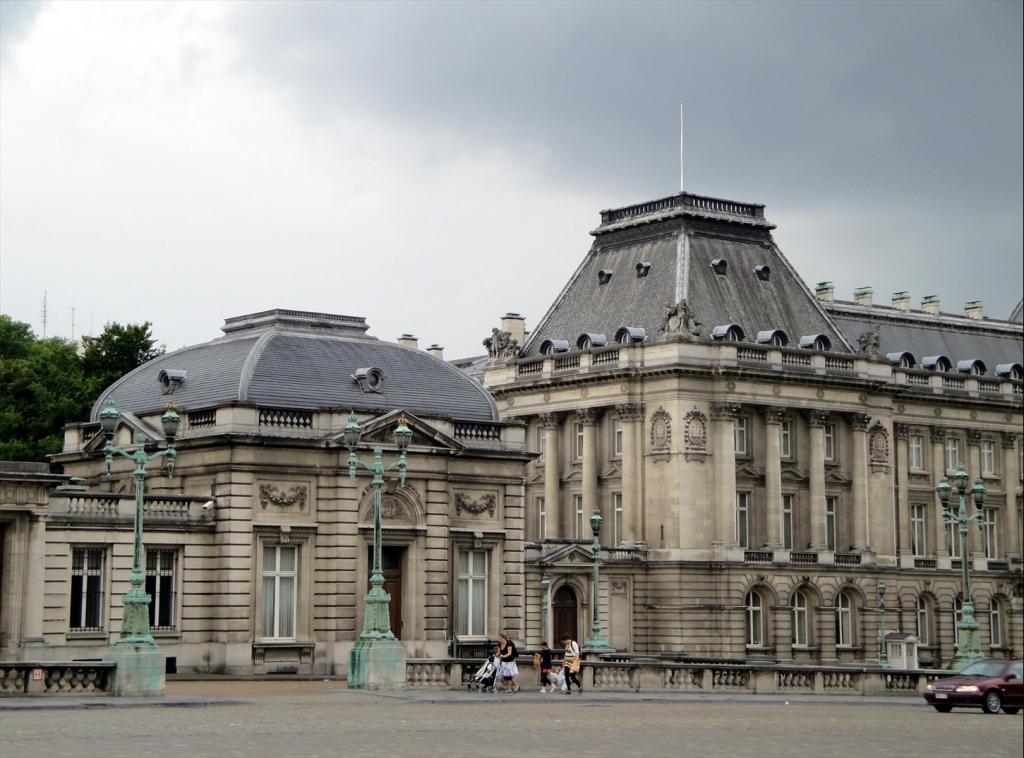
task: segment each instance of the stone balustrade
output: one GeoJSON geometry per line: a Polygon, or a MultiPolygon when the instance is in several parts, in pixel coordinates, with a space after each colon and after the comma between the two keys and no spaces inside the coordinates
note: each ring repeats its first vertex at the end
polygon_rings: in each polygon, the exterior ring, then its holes
{"type": "MultiPolygon", "coordinates": [[[[135,501],[134,495],[126,494],[91,492],[84,492],[52,497],[50,504],[50,517],[52,521],[85,524],[111,525],[132,524],[134,519],[135,501]]],[[[143,503],[144,515],[147,525],[158,525],[162,527],[213,527],[214,510],[201,507],[209,498],[194,496],[146,495],[143,503]]]]}
{"type": "Polygon", "coordinates": [[[31,695],[109,695],[116,664],[99,661],[77,662],[0,662],[0,697],[7,697],[31,695]]]}

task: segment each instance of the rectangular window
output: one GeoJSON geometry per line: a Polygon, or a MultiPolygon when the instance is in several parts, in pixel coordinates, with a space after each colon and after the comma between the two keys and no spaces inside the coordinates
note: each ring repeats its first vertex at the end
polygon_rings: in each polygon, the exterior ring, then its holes
{"type": "Polygon", "coordinates": [[[297,560],[297,547],[288,545],[266,545],[263,550],[262,575],[262,606],[261,635],[265,638],[292,639],[295,635],[297,560]]]}
{"type": "Polygon", "coordinates": [[[622,420],[616,418],[613,423],[612,446],[613,457],[621,457],[623,450],[624,426],[622,420]]]}
{"type": "Polygon", "coordinates": [[[487,582],[487,552],[482,550],[459,550],[458,557],[458,634],[462,636],[486,636],[487,582]]]}
{"type": "Polygon", "coordinates": [[[955,437],[947,437],[945,443],[945,462],[947,471],[954,471],[959,468],[960,462],[960,452],[959,439],[955,437]]]}
{"type": "Polygon", "coordinates": [[[748,518],[748,513],[749,493],[737,493],[736,510],[736,539],[739,546],[745,548],[749,547],[748,518]]]}
{"type": "Polygon", "coordinates": [[[573,456],[575,460],[582,460],[583,456],[584,438],[584,425],[581,423],[574,423],[573,427],[574,431],[573,441],[574,439],[573,456]]]}
{"type": "Polygon", "coordinates": [[[985,557],[988,559],[996,559],[999,557],[998,550],[998,513],[997,509],[989,508],[983,509],[983,532],[985,557]]]}
{"type": "Polygon", "coordinates": [[[911,540],[912,554],[915,556],[923,556],[927,554],[926,533],[926,520],[927,506],[922,504],[913,504],[910,509],[911,531],[911,540]]]}
{"type": "Polygon", "coordinates": [[[545,457],[546,441],[546,430],[543,426],[538,429],[538,443],[539,459],[543,459],[545,457]]]}
{"type": "Polygon", "coordinates": [[[623,499],[621,493],[612,493],[613,515],[613,545],[617,546],[623,542],[623,499]]]}
{"type": "Polygon", "coordinates": [[[918,597],[917,601],[916,622],[916,634],[922,645],[929,645],[930,635],[930,630],[929,609],[928,602],[922,597],[918,597]]]}
{"type": "Polygon", "coordinates": [[[788,549],[792,549],[793,543],[793,515],[794,495],[788,494],[782,496],[781,522],[781,532],[783,548],[788,549]]]}
{"type": "Polygon", "coordinates": [[[545,497],[537,497],[536,500],[538,519],[538,539],[542,540],[546,538],[546,516],[545,497]]]}
{"type": "Polygon", "coordinates": [[[834,424],[826,424],[824,427],[824,457],[826,461],[834,461],[836,456],[835,443],[835,428],[834,424]]]}
{"type": "Polygon", "coordinates": [[[574,495],[573,497],[575,520],[575,539],[579,540],[586,538],[583,499],[582,495],[574,495]]]}
{"type": "Polygon", "coordinates": [[[923,446],[923,437],[920,435],[910,435],[908,444],[909,454],[909,466],[911,470],[919,471],[924,469],[923,446]]]}
{"type": "Polygon", "coordinates": [[[981,445],[981,463],[982,473],[986,475],[993,475],[996,473],[995,458],[995,446],[993,440],[982,440],[981,445]]]}
{"type": "Polygon", "coordinates": [[[176,551],[164,549],[147,550],[146,562],[145,590],[150,597],[149,612],[149,621],[151,629],[155,631],[175,629],[176,589],[175,577],[176,569],[176,551]]]}
{"type": "Polygon", "coordinates": [[[946,545],[948,553],[954,558],[961,558],[962,539],[959,530],[958,524],[954,523],[948,523],[946,531],[946,545]]]}
{"type": "Polygon", "coordinates": [[[746,418],[741,417],[734,420],[734,446],[735,454],[740,455],[746,455],[748,450],[747,437],[747,427],[746,418]]]}
{"type": "Polygon", "coordinates": [[[793,457],[792,450],[792,425],[790,421],[783,421],[780,426],[780,454],[782,458],[789,459],[793,457]]]}
{"type": "Polygon", "coordinates": [[[71,588],[69,629],[73,631],[103,631],[104,592],[104,581],[103,570],[105,550],[101,548],[75,548],[72,554],[71,588]]]}
{"type": "Polygon", "coordinates": [[[826,501],[825,525],[826,531],[826,546],[828,550],[834,551],[836,548],[837,504],[837,498],[834,496],[827,496],[826,501]]]}
{"type": "Polygon", "coordinates": [[[990,641],[992,646],[1002,646],[1003,642],[1001,614],[1000,611],[1000,602],[995,598],[990,599],[990,608],[989,613],[990,619],[990,641]]]}

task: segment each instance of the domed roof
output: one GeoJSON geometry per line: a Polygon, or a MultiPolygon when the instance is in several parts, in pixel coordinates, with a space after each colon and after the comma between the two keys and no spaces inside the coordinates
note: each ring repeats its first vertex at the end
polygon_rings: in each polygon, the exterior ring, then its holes
{"type": "Polygon", "coordinates": [[[95,421],[104,402],[109,398],[118,409],[139,415],[161,411],[171,400],[180,409],[186,411],[240,402],[259,406],[309,410],[325,408],[379,410],[403,409],[419,415],[438,416],[477,421],[496,421],[498,417],[494,400],[486,390],[453,366],[423,351],[381,341],[364,333],[368,328],[364,318],[278,309],[226,319],[223,337],[163,355],[135,369],[105,390],[92,408],[91,419],[95,421]]]}

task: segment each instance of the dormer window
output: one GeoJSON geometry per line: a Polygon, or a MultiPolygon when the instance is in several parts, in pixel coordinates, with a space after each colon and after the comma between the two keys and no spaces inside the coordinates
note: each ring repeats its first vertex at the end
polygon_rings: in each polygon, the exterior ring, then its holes
{"type": "Polygon", "coordinates": [[[788,345],[789,339],[785,331],[781,329],[770,329],[757,332],[757,343],[777,347],[784,347],[788,345]]]}
{"type": "Polygon", "coordinates": [[[825,352],[831,350],[832,344],[828,336],[823,334],[816,334],[801,336],[799,344],[800,348],[810,350],[821,352],[825,352]]]}
{"type": "Polygon", "coordinates": [[[620,344],[637,344],[646,341],[646,331],[641,327],[622,326],[616,332],[615,337],[615,341],[620,344]]]}
{"type": "Polygon", "coordinates": [[[714,327],[711,336],[714,341],[737,342],[742,342],[745,336],[742,328],[736,324],[728,324],[714,327]]]}
{"type": "Polygon", "coordinates": [[[995,371],[996,376],[1021,381],[1024,377],[1024,367],[1018,363],[997,364],[995,371]]]}
{"type": "Polygon", "coordinates": [[[769,281],[770,277],[770,267],[765,264],[754,266],[753,270],[758,279],[762,281],[769,281]]]}
{"type": "Polygon", "coordinates": [[[351,377],[358,385],[363,392],[372,393],[379,393],[383,390],[384,375],[382,370],[376,367],[366,367],[357,369],[351,377]]]}
{"type": "Polygon", "coordinates": [[[648,276],[652,264],[649,262],[643,261],[645,262],[638,262],[636,265],[636,272],[637,278],[644,278],[648,276]]]}
{"type": "Polygon", "coordinates": [[[540,346],[540,352],[544,355],[552,355],[558,353],[568,352],[569,348],[569,344],[568,341],[559,339],[545,339],[540,346]]]}
{"type": "Polygon", "coordinates": [[[962,360],[957,362],[957,371],[961,373],[972,375],[984,375],[987,370],[984,362],[979,359],[970,359],[966,360],[962,360]]]}
{"type": "Polygon", "coordinates": [[[588,333],[584,333],[578,336],[576,343],[577,348],[581,350],[585,350],[597,347],[603,347],[607,345],[607,339],[604,334],[588,333]]]}
{"type": "Polygon", "coordinates": [[[161,387],[161,394],[166,395],[172,395],[181,385],[184,381],[187,373],[185,370],[167,369],[161,369],[158,375],[158,380],[161,387]]]}
{"type": "Polygon", "coordinates": [[[915,368],[916,360],[912,353],[904,351],[899,351],[886,354],[886,358],[887,362],[894,366],[905,369],[915,368]]]}
{"type": "Polygon", "coordinates": [[[598,281],[599,285],[603,285],[608,283],[611,280],[613,273],[611,270],[606,269],[602,269],[598,271],[598,281]]]}
{"type": "Polygon", "coordinates": [[[943,355],[927,356],[922,359],[921,364],[921,368],[942,373],[950,372],[952,368],[952,364],[949,358],[943,355]]]}
{"type": "Polygon", "coordinates": [[[728,265],[726,259],[717,258],[712,260],[711,267],[716,274],[722,276],[726,275],[728,265]]]}

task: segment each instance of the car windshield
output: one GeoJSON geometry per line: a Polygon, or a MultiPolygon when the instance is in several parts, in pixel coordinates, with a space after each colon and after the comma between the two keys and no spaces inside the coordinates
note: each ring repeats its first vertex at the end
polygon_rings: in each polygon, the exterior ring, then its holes
{"type": "Polygon", "coordinates": [[[980,661],[964,668],[959,673],[964,676],[976,676],[993,677],[1001,674],[1005,666],[1005,662],[999,661],[980,661]]]}

